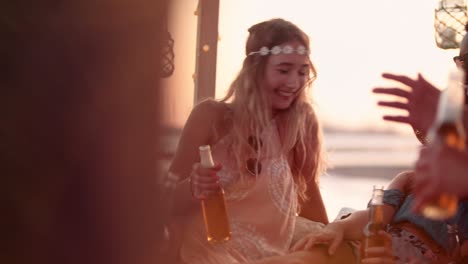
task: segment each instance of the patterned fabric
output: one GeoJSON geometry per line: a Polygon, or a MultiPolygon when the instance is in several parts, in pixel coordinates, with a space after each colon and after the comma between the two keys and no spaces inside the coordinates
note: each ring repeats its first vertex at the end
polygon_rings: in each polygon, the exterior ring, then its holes
{"type": "MultiPolygon", "coordinates": [[[[411,210],[412,203],[414,199],[412,195],[407,195],[406,200],[402,191],[396,189],[384,190],[384,196],[383,200],[385,204],[394,206],[397,210],[391,223],[398,223],[407,221],[412,223],[425,230],[437,243],[445,248],[447,248],[445,241],[447,240],[447,232],[446,223],[441,221],[434,221],[415,214],[411,210]]],[[[461,243],[468,239],[468,200],[463,200],[459,202],[456,216],[452,219],[450,219],[446,222],[453,224],[457,224],[458,228],[458,233],[461,243]]]]}
{"type": "Polygon", "coordinates": [[[297,204],[297,196],[296,187],[287,160],[281,153],[278,131],[274,121],[271,126],[261,135],[261,139],[264,143],[260,155],[260,161],[262,165],[261,172],[248,188],[239,188],[236,182],[240,175],[235,167],[230,150],[231,139],[229,135],[220,140],[212,149],[213,157],[216,163],[220,163],[224,166],[218,175],[225,190],[225,196],[232,235],[229,241],[218,244],[208,243],[206,239],[201,210],[187,221],[184,241],[181,250],[181,259],[188,264],[236,263],[249,262],[270,256],[285,255],[288,251],[292,242],[295,227],[297,204]]]}
{"type": "Polygon", "coordinates": [[[395,207],[395,208],[399,208],[404,198],[404,196],[403,192],[397,189],[392,189],[388,190],[385,190],[384,193],[383,201],[384,203],[395,207]]]}
{"type": "Polygon", "coordinates": [[[439,261],[438,256],[426,245],[419,238],[415,236],[411,233],[407,231],[394,226],[390,226],[387,231],[392,237],[392,241],[393,253],[395,257],[396,264],[400,264],[407,263],[413,259],[417,259],[423,263],[433,263],[439,261]]]}
{"type": "Polygon", "coordinates": [[[391,223],[392,224],[396,224],[404,222],[409,222],[422,229],[439,245],[446,248],[447,232],[446,223],[443,221],[437,221],[429,219],[417,214],[413,213],[412,206],[414,198],[411,194],[403,198],[403,193],[398,190],[386,190],[384,193],[384,203],[392,205],[396,207],[396,211],[391,223]],[[400,200],[404,198],[403,202],[400,200]]]}

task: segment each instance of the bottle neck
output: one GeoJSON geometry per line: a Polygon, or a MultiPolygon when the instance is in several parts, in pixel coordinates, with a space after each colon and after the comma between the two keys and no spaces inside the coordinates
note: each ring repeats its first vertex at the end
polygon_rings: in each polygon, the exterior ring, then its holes
{"type": "Polygon", "coordinates": [[[383,198],[384,192],[383,188],[378,188],[374,187],[370,203],[371,206],[376,205],[382,205],[383,203],[383,198]]]}
{"type": "Polygon", "coordinates": [[[369,222],[372,223],[383,223],[383,197],[384,193],[383,188],[375,188],[374,186],[372,197],[370,202],[369,215],[369,222]]]}
{"type": "Polygon", "coordinates": [[[204,146],[200,147],[200,163],[202,167],[207,168],[211,168],[215,166],[209,146],[204,146]]]}

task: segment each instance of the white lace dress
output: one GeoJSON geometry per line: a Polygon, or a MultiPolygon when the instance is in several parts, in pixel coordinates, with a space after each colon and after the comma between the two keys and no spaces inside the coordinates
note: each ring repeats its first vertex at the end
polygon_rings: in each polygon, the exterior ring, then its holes
{"type": "Polygon", "coordinates": [[[230,139],[229,135],[220,140],[213,148],[213,155],[215,162],[223,164],[223,168],[218,174],[221,178],[220,182],[224,186],[226,202],[232,235],[229,241],[217,244],[208,243],[206,239],[201,210],[197,211],[186,223],[185,235],[181,251],[181,258],[186,264],[239,263],[249,263],[270,256],[285,255],[290,247],[296,221],[297,199],[296,187],[287,160],[281,153],[278,131],[275,122],[262,134],[263,149],[269,148],[268,153],[276,154],[260,157],[262,170],[253,186],[247,191],[240,192],[232,190],[237,176],[229,151],[230,139]]]}

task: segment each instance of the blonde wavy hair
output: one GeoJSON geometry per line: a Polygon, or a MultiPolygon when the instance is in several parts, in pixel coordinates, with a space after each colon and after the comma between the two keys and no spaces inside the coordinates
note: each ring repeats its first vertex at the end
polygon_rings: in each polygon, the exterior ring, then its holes
{"type": "MultiPolygon", "coordinates": [[[[273,19],[256,24],[249,28],[249,34],[246,44],[246,56],[244,60],[242,69],[232,83],[226,95],[221,101],[230,103],[232,107],[232,123],[231,131],[233,138],[233,154],[241,176],[241,183],[253,177],[248,173],[245,164],[246,158],[259,153],[249,145],[248,138],[253,135],[258,139],[261,132],[270,124],[273,117],[271,104],[265,90],[261,88],[268,56],[254,55],[247,56],[250,52],[259,50],[265,46],[269,48],[291,41],[297,41],[310,50],[309,39],[304,32],[291,22],[281,19],[273,19]]],[[[308,89],[316,78],[316,71],[309,58],[310,68],[309,79],[291,106],[286,110],[282,111],[276,116],[278,127],[283,130],[281,134],[282,150],[286,155],[290,164],[299,196],[302,200],[307,200],[307,184],[311,181],[318,181],[319,176],[325,169],[321,146],[321,134],[318,120],[314,110],[306,95],[308,89]],[[303,169],[308,167],[308,173],[303,169]]]]}

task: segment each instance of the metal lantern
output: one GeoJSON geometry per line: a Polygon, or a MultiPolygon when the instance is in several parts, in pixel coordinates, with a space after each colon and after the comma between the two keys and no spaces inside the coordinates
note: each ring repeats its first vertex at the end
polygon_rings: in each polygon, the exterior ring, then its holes
{"type": "Polygon", "coordinates": [[[435,32],[435,40],[438,47],[444,49],[454,49],[459,48],[462,39],[465,33],[465,25],[467,22],[467,0],[439,0],[437,8],[435,10],[434,24],[435,32]]]}
{"type": "Polygon", "coordinates": [[[161,77],[166,78],[172,75],[174,71],[174,56],[175,58],[174,49],[174,41],[170,34],[167,30],[163,33],[165,34],[164,39],[164,43],[162,43],[162,47],[161,62],[160,60],[161,66],[161,77]]]}
{"type": "MultiPolygon", "coordinates": [[[[174,70],[174,60],[175,56],[174,51],[174,40],[171,35],[169,31],[169,16],[165,13],[160,26],[162,26],[161,37],[161,44],[160,48],[161,48],[159,56],[160,67],[159,72],[160,70],[160,77],[164,78],[168,78],[173,74],[174,70]]],[[[166,2],[169,3],[169,1],[166,2]]],[[[167,8],[167,6],[164,7],[167,8]]]]}

